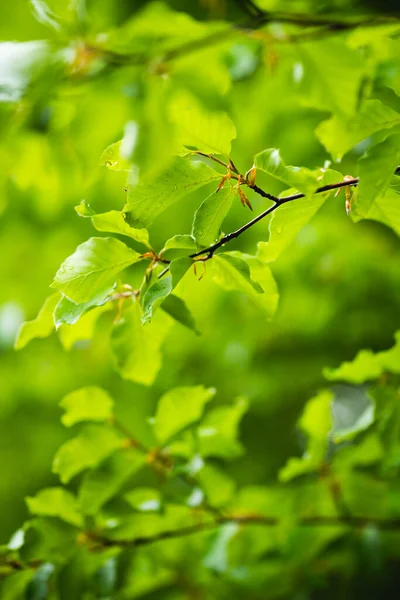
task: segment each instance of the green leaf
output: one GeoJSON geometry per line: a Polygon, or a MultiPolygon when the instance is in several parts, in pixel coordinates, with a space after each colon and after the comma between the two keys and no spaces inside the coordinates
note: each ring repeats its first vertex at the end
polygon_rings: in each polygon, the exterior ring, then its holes
{"type": "Polygon", "coordinates": [[[28,569],[13,573],[7,577],[4,581],[0,582],[0,589],[2,600],[21,600],[26,597],[25,593],[30,582],[35,574],[35,568],[26,568],[28,569]]]}
{"type": "Polygon", "coordinates": [[[222,469],[208,463],[206,463],[196,475],[196,479],[199,483],[210,505],[216,507],[221,507],[226,505],[232,498],[236,488],[236,484],[233,478],[222,469]]]}
{"type": "Polygon", "coordinates": [[[240,421],[248,408],[248,402],[243,398],[239,398],[230,406],[223,406],[217,407],[208,412],[197,429],[198,442],[200,455],[204,457],[211,456],[223,458],[228,460],[240,456],[244,451],[243,447],[237,439],[240,421]]]}
{"type": "Polygon", "coordinates": [[[228,523],[221,526],[214,535],[212,545],[204,559],[203,563],[205,567],[212,570],[217,573],[225,573],[229,567],[229,559],[228,548],[232,539],[236,537],[240,530],[240,525],[237,523],[228,523]]]}
{"type": "Polygon", "coordinates": [[[360,384],[377,378],[384,372],[400,373],[400,330],[395,335],[396,343],[391,349],[374,354],[369,350],[361,350],[351,362],[343,362],[337,369],[325,368],[323,373],[326,378],[331,381],[345,381],[354,384],[360,384]]]}
{"type": "Polygon", "coordinates": [[[141,321],[142,314],[140,304],[135,302],[129,309],[125,311],[122,318],[113,329],[111,337],[111,344],[117,368],[123,378],[146,385],[152,384],[161,366],[162,361],[161,348],[172,321],[164,313],[159,311],[153,318],[153,322],[143,327],[141,321]]]}
{"type": "Polygon", "coordinates": [[[254,156],[254,166],[258,169],[279,180],[288,186],[297,190],[307,195],[313,193],[320,184],[317,179],[317,175],[309,169],[302,167],[286,166],[280,155],[279,149],[274,148],[269,148],[254,156]]]}
{"type": "Polygon", "coordinates": [[[162,251],[163,255],[167,250],[188,250],[187,254],[191,251],[195,252],[197,248],[196,243],[192,235],[186,234],[181,235],[176,235],[171,238],[167,240],[162,251]]]}
{"type": "Polygon", "coordinates": [[[59,269],[51,286],[61,291],[71,300],[77,303],[85,303],[92,300],[109,288],[120,271],[141,259],[140,254],[131,249],[115,238],[108,237],[102,238],[93,237],[79,246],[74,253],[65,260],[59,269]]]}
{"type": "Polygon", "coordinates": [[[155,434],[160,443],[164,445],[167,441],[187,426],[197,421],[201,418],[205,405],[212,399],[215,394],[215,389],[201,386],[195,386],[193,387],[182,387],[173,389],[162,396],[159,402],[155,416],[153,425],[155,434]]]}
{"type": "Polygon", "coordinates": [[[35,515],[57,517],[77,527],[83,527],[83,519],[80,513],[77,501],[74,495],[66,489],[59,487],[42,489],[36,496],[25,498],[30,512],[35,515]]]}
{"type": "Polygon", "coordinates": [[[308,401],[301,417],[298,422],[298,426],[307,435],[307,448],[304,454],[301,458],[294,457],[289,459],[285,466],[279,471],[279,480],[286,482],[300,475],[318,470],[325,461],[328,449],[329,435],[332,427],[331,404],[334,396],[332,392],[328,390],[323,390],[314,397],[308,401]]]}
{"type": "Polygon", "coordinates": [[[358,161],[360,181],[352,203],[351,214],[357,220],[367,216],[375,200],[382,196],[384,196],[393,177],[394,172],[400,161],[400,134],[390,136],[383,141],[369,149],[366,154],[358,161]]]}
{"type": "Polygon", "coordinates": [[[173,294],[169,294],[165,299],[162,304],[162,309],[170,316],[178,322],[189,329],[193,331],[197,334],[199,334],[196,324],[196,322],[192,314],[183,299],[173,294]]]}
{"type": "Polygon", "coordinates": [[[297,48],[300,61],[295,67],[294,76],[298,81],[299,90],[309,106],[323,110],[329,110],[339,116],[350,117],[356,112],[358,103],[360,86],[365,75],[365,67],[360,53],[347,47],[341,40],[329,39],[302,44],[297,48]]]}
{"type": "Polygon", "coordinates": [[[262,262],[273,262],[279,257],[294,240],[299,231],[309,222],[326,200],[327,194],[320,194],[300,199],[281,205],[273,214],[269,226],[269,242],[259,242],[257,256],[262,262]]]}
{"type": "Polygon", "coordinates": [[[75,324],[86,312],[95,307],[104,305],[107,301],[112,291],[112,286],[107,289],[96,297],[85,303],[77,304],[75,303],[65,296],[62,296],[54,311],[54,322],[57,330],[62,325],[66,324],[71,325],[75,324]]]}
{"type": "Polygon", "coordinates": [[[138,487],[124,494],[124,498],[135,510],[142,512],[159,512],[161,508],[161,497],[159,489],[138,487]]]}
{"type": "Polygon", "coordinates": [[[221,226],[232,205],[233,193],[230,186],[226,186],[218,192],[214,191],[211,195],[206,198],[195,213],[193,222],[192,235],[196,241],[198,247],[206,247],[217,241],[220,234],[221,226]]]}
{"type": "Polygon", "coordinates": [[[80,205],[76,206],[75,209],[79,216],[91,218],[92,223],[96,230],[104,232],[116,233],[130,238],[144,245],[151,250],[147,228],[135,229],[128,224],[124,217],[124,213],[120,211],[114,210],[104,213],[96,214],[86,203],[84,199],[80,205]]]}
{"type": "Polygon", "coordinates": [[[18,332],[15,343],[15,349],[19,350],[23,348],[32,340],[36,338],[44,338],[49,336],[55,329],[53,313],[61,297],[60,292],[55,292],[47,298],[37,317],[31,321],[24,322],[21,326],[18,332]]]}
{"type": "Polygon", "coordinates": [[[357,144],[371,135],[384,129],[389,129],[400,124],[400,114],[388,106],[384,105],[380,100],[372,99],[364,102],[361,108],[353,118],[349,120],[343,120],[335,117],[323,122],[317,127],[316,132],[317,137],[320,141],[331,154],[335,160],[340,160],[344,154],[350,150],[357,144]]]}
{"type": "Polygon", "coordinates": [[[100,164],[105,166],[112,170],[119,171],[132,172],[132,163],[125,157],[121,156],[121,146],[122,140],[117,142],[112,144],[105,149],[101,155],[100,164]]]}
{"type": "Polygon", "coordinates": [[[113,415],[113,408],[114,402],[107,392],[101,388],[93,386],[88,386],[75,391],[67,395],[61,400],[60,405],[65,411],[61,419],[62,422],[67,428],[79,422],[86,421],[98,421],[103,422],[112,419],[113,415]]]}
{"type": "Polygon", "coordinates": [[[46,600],[49,598],[50,592],[53,586],[53,581],[52,583],[51,578],[55,570],[55,567],[52,563],[46,562],[39,567],[29,585],[27,593],[27,600],[46,600]]]}
{"type": "Polygon", "coordinates": [[[155,310],[160,306],[173,290],[193,263],[192,259],[188,257],[184,257],[173,260],[170,264],[169,270],[171,274],[162,278],[151,284],[144,294],[141,302],[143,310],[142,321],[143,325],[150,323],[153,317],[155,310]]]}
{"type": "Polygon", "coordinates": [[[381,196],[375,199],[365,218],[380,222],[393,229],[399,237],[400,235],[400,195],[391,189],[388,189],[383,197],[381,196]]]}
{"type": "Polygon", "coordinates": [[[229,155],[231,150],[231,142],[236,136],[236,130],[234,124],[225,112],[221,111],[211,110],[200,103],[197,98],[187,93],[180,93],[175,95],[170,105],[170,115],[171,121],[175,124],[177,141],[181,147],[181,151],[187,152],[187,149],[194,149],[199,150],[205,153],[217,153],[229,155]]]}
{"type": "Polygon", "coordinates": [[[139,452],[135,449],[128,449],[123,452],[118,452],[112,455],[101,463],[98,467],[87,472],[83,477],[82,482],[79,488],[78,497],[79,506],[83,513],[87,515],[95,515],[103,505],[116,495],[121,489],[145,464],[145,455],[139,452]]]}
{"type": "Polygon", "coordinates": [[[219,254],[214,256],[212,262],[212,267],[214,275],[214,280],[226,290],[231,291],[238,291],[247,295],[255,304],[258,307],[265,312],[268,318],[272,317],[277,307],[278,297],[277,287],[268,266],[264,264],[255,257],[243,254],[234,251],[219,254]]]}
{"type": "Polygon", "coordinates": [[[160,214],[169,206],[189,193],[206,184],[220,179],[222,176],[201,161],[190,162],[188,159],[177,157],[168,168],[156,178],[129,187],[127,202],[124,209],[128,223],[133,227],[146,227],[152,223],[156,217],[160,214]]]}
{"type": "Polygon", "coordinates": [[[61,326],[58,330],[59,337],[63,346],[66,350],[70,350],[77,342],[88,340],[92,340],[95,334],[96,325],[99,318],[104,312],[106,312],[113,307],[109,304],[101,306],[94,307],[80,318],[79,321],[71,325],[66,324],[61,326]]]}
{"type": "Polygon", "coordinates": [[[124,446],[125,441],[116,431],[111,428],[100,425],[89,425],[80,431],[78,436],[68,441],[59,449],[54,458],[53,465],[53,472],[59,475],[62,482],[67,483],[76,475],[84,470],[95,467],[114,452],[124,446]]]}

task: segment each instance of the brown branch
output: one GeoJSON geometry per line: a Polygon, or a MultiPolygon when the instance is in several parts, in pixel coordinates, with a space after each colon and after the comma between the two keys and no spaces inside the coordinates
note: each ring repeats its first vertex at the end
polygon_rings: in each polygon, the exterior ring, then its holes
{"type": "MultiPolygon", "coordinates": [[[[236,238],[284,204],[299,199],[304,198],[306,195],[302,193],[298,193],[283,197],[272,196],[257,186],[253,184],[252,189],[261,196],[272,200],[274,204],[235,231],[225,235],[217,242],[197,252],[190,255],[190,258],[195,258],[199,256],[206,255],[211,259],[216,250],[226,243],[236,238]]],[[[323,186],[317,189],[313,194],[318,194],[349,186],[356,186],[359,182],[359,178],[354,178],[352,179],[347,179],[343,181],[323,186]]],[[[395,173],[400,173],[400,165],[395,169],[395,173]]]]}

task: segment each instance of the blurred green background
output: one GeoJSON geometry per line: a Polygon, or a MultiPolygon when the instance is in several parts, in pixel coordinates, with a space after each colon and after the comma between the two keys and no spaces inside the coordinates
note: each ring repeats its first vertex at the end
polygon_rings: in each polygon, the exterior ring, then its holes
{"type": "MultiPolygon", "coordinates": [[[[331,199],[272,267],[280,292],[280,304],[275,320],[266,324],[240,295],[220,293],[205,276],[187,299],[203,335],[197,336],[175,323],[164,346],[162,369],[151,389],[122,380],[113,368],[106,334],[109,323],[101,318],[93,340],[77,344],[67,352],[55,334],[47,340],[35,340],[18,354],[12,348],[21,321],[35,317],[49,291],[49,285],[61,261],[93,233],[90,223],[76,215],[73,207],[85,198],[97,211],[122,208],[125,200],[123,175],[99,166],[103,149],[123,136],[125,125],[143,110],[149,135],[160,130],[163,95],[170,79],[176,84],[196,67],[196,76],[189,83],[204,99],[227,110],[238,129],[231,155],[243,173],[252,166],[253,155],[267,147],[279,147],[286,163],[316,168],[330,158],[315,136],[314,129],[330,113],[312,108],[295,86],[292,70],[298,59],[295,45],[272,43],[264,46],[258,39],[234,39],[206,52],[189,54],[174,62],[167,74],[137,71],[134,67],[92,69],[89,58],[79,53],[79,41],[84,35],[90,39],[121,25],[147,3],[104,0],[86,3],[86,18],[75,18],[84,3],[77,3],[73,20],[65,3],[65,20],[72,19],[67,38],[36,20],[25,0],[17,0],[1,7],[0,38],[5,41],[51,40],[53,65],[44,78],[27,70],[36,80],[20,103],[3,102],[0,107],[0,186],[0,351],[1,507],[0,542],[4,543],[28,515],[23,497],[57,481],[50,470],[53,453],[67,436],[61,424],[58,403],[65,394],[81,386],[94,383],[110,391],[126,421],[153,413],[156,400],[171,386],[203,384],[215,386],[222,401],[241,394],[249,397],[252,406],[243,423],[242,440],[249,452],[231,467],[240,483],[268,483],[288,458],[300,452],[295,423],[306,400],[325,384],[321,369],[352,358],[360,348],[383,349],[390,347],[400,315],[399,241],[391,229],[370,220],[355,224],[346,216],[343,193],[331,199]],[[56,58],[62,46],[75,55],[77,75],[65,81],[56,58]],[[148,97],[155,99],[149,108],[148,97]]],[[[154,247],[161,248],[167,236],[190,231],[193,212],[205,195],[202,190],[180,204],[178,221],[175,207],[156,220],[150,231],[154,247]]],[[[189,12],[201,21],[224,17],[234,20],[247,17],[236,3],[211,1],[189,2],[175,0],[167,5],[189,12]]],[[[253,253],[259,240],[268,240],[268,223],[262,221],[230,246],[253,253]]],[[[223,226],[226,233],[243,224],[249,217],[238,201],[223,226]]],[[[344,174],[355,174],[355,162],[367,147],[361,143],[336,168],[344,174]]],[[[377,84],[376,91],[398,108],[398,96],[377,84]]],[[[4,48],[0,52],[0,73],[6,73],[11,61],[4,48]]],[[[251,197],[255,213],[265,209],[266,203],[255,195],[251,197]]],[[[281,191],[275,181],[259,179],[273,194],[281,191]]],[[[283,6],[270,2],[272,9],[283,6]]]]}

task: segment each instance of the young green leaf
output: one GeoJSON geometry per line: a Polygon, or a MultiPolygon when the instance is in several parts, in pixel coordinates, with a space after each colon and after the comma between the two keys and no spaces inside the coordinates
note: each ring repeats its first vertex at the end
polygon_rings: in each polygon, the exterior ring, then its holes
{"type": "Polygon", "coordinates": [[[47,298],[37,317],[31,321],[24,322],[19,329],[15,343],[15,349],[19,350],[25,347],[32,339],[49,337],[55,328],[53,313],[62,296],[59,292],[55,292],[47,298]]]}
{"type": "Polygon", "coordinates": [[[265,312],[268,318],[272,317],[277,307],[278,295],[276,284],[268,267],[255,257],[243,254],[239,252],[234,251],[219,254],[215,256],[212,261],[212,268],[214,275],[214,279],[220,286],[229,291],[237,291],[245,294],[260,308],[265,312]]]}
{"type": "Polygon", "coordinates": [[[146,385],[152,384],[161,366],[162,361],[161,348],[171,324],[169,317],[164,312],[158,312],[153,319],[153,322],[144,327],[141,322],[142,311],[137,301],[128,309],[124,313],[122,318],[113,329],[111,337],[111,345],[117,369],[123,378],[146,385]]]}
{"type": "Polygon", "coordinates": [[[377,99],[371,99],[365,101],[356,115],[349,120],[343,120],[336,117],[332,117],[328,120],[321,123],[316,130],[316,135],[320,141],[331,154],[335,160],[340,160],[342,156],[360,142],[376,132],[394,127],[400,124],[400,114],[377,99]]]}
{"type": "Polygon", "coordinates": [[[328,368],[324,369],[323,373],[326,378],[331,381],[344,381],[358,385],[377,378],[384,372],[400,373],[400,331],[397,331],[395,335],[396,342],[393,347],[385,351],[373,353],[369,350],[361,350],[351,362],[345,362],[335,369],[328,368]]]}
{"type": "Polygon", "coordinates": [[[114,281],[120,271],[141,259],[141,255],[128,247],[117,239],[108,237],[104,238],[93,237],[79,246],[74,253],[66,259],[59,269],[51,286],[59,290],[74,302],[79,303],[89,302],[107,290],[114,281]]]}
{"type": "Polygon", "coordinates": [[[285,184],[307,195],[313,193],[319,185],[316,173],[304,167],[286,166],[280,155],[279,149],[274,148],[269,148],[254,156],[254,166],[258,169],[279,180],[285,184]]]}
{"type": "Polygon", "coordinates": [[[92,386],[88,386],[75,391],[67,395],[61,400],[60,405],[65,411],[61,419],[62,422],[67,428],[81,421],[98,421],[102,422],[110,420],[113,415],[113,400],[106,391],[98,387],[92,386]]]}
{"type": "Polygon", "coordinates": [[[221,175],[201,161],[191,162],[185,158],[177,157],[168,168],[164,171],[154,180],[147,181],[128,187],[128,196],[124,211],[127,221],[131,226],[140,228],[149,226],[154,220],[159,215],[169,206],[187,194],[208,183],[221,179],[221,175]]]}
{"type": "Polygon", "coordinates": [[[197,334],[199,334],[194,317],[193,316],[183,299],[173,294],[169,294],[164,300],[162,304],[162,309],[169,315],[178,322],[189,329],[193,331],[197,334]]]}
{"type": "Polygon", "coordinates": [[[365,218],[380,222],[393,229],[399,237],[400,235],[400,195],[393,190],[389,188],[383,196],[376,198],[365,217],[365,218]]]}
{"type": "Polygon", "coordinates": [[[92,340],[95,334],[96,325],[98,320],[102,314],[108,311],[113,307],[109,304],[106,304],[101,306],[95,307],[83,314],[79,321],[70,325],[69,324],[61,325],[58,330],[59,337],[63,347],[67,350],[71,350],[77,342],[92,340]]]}
{"type": "Polygon", "coordinates": [[[144,325],[151,322],[155,310],[160,306],[173,290],[185,274],[192,264],[194,262],[188,257],[184,257],[173,260],[170,264],[170,270],[171,275],[159,279],[148,288],[144,294],[141,302],[143,310],[142,323],[144,325]]]}
{"type": "Polygon", "coordinates": [[[171,438],[187,426],[197,421],[201,418],[205,406],[215,396],[215,389],[201,386],[195,386],[193,387],[182,387],[173,389],[162,396],[159,402],[155,416],[153,425],[155,434],[161,445],[163,445],[171,438]]]}
{"type": "Polygon", "coordinates": [[[192,235],[196,242],[198,247],[206,247],[218,240],[221,226],[232,205],[233,193],[230,186],[225,186],[218,193],[214,191],[211,195],[206,198],[195,213],[192,230],[192,235]]]}
{"type": "Polygon", "coordinates": [[[180,93],[175,95],[170,105],[170,115],[171,121],[175,124],[178,143],[181,147],[181,151],[185,152],[189,149],[194,149],[199,150],[205,153],[216,153],[228,155],[230,154],[232,140],[236,137],[236,130],[234,124],[225,112],[213,110],[207,108],[199,102],[197,98],[187,93],[180,93]]]}
{"type": "Polygon", "coordinates": [[[145,455],[134,449],[127,449],[126,451],[114,453],[96,468],[89,471],[84,475],[78,493],[78,500],[81,511],[87,515],[93,515],[97,513],[102,505],[115,496],[129,479],[145,465],[145,455]]]}
{"type": "Polygon", "coordinates": [[[197,247],[196,248],[196,243],[192,235],[186,234],[181,235],[177,235],[167,240],[162,251],[163,255],[167,250],[188,250],[187,254],[191,251],[195,252],[197,247]]]}
{"type": "Polygon", "coordinates": [[[124,218],[124,214],[120,211],[114,210],[104,213],[97,214],[83,200],[75,209],[79,216],[87,218],[91,218],[92,223],[96,230],[104,232],[116,233],[130,238],[144,245],[151,250],[147,228],[137,229],[130,226],[124,218]]]}
{"type": "Polygon", "coordinates": [[[105,149],[101,155],[100,164],[105,166],[112,170],[119,171],[123,171],[130,172],[132,169],[132,163],[121,155],[121,146],[122,140],[112,144],[105,149]]]}
{"type": "Polygon", "coordinates": [[[54,311],[54,322],[57,330],[62,325],[73,325],[87,312],[95,307],[102,306],[106,303],[110,296],[112,291],[111,285],[109,288],[102,292],[96,297],[87,302],[79,304],[75,303],[65,296],[62,296],[54,311]]]}
{"type": "Polygon", "coordinates": [[[34,497],[27,497],[26,500],[29,511],[35,515],[57,517],[77,527],[83,527],[83,519],[80,513],[77,501],[74,495],[66,489],[60,487],[44,488],[34,497]]]}
{"type": "Polygon", "coordinates": [[[124,447],[125,440],[114,429],[101,425],[92,425],[85,426],[78,435],[78,436],[66,442],[57,452],[53,461],[53,472],[59,475],[63,484],[67,483],[77,474],[89,468],[93,468],[98,465],[115,451],[124,447]]]}
{"type": "Polygon", "coordinates": [[[357,220],[364,218],[368,215],[373,204],[378,198],[384,196],[393,177],[394,172],[400,162],[400,134],[390,136],[383,141],[370,148],[365,155],[358,161],[359,169],[359,184],[352,204],[351,211],[352,216],[357,220]]]}
{"type": "Polygon", "coordinates": [[[248,403],[246,399],[242,398],[238,398],[231,406],[219,406],[210,411],[206,415],[197,429],[197,433],[200,456],[205,457],[211,456],[223,458],[229,460],[240,456],[244,451],[242,444],[237,440],[240,421],[248,408],[248,403]]]}

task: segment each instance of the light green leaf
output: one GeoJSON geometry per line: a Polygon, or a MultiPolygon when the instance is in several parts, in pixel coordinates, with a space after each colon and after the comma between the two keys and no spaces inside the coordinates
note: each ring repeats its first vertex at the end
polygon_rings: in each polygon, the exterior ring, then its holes
{"type": "Polygon", "coordinates": [[[132,163],[121,155],[121,148],[122,140],[112,144],[105,149],[101,155],[100,164],[105,166],[112,170],[119,171],[124,171],[128,172],[132,171],[132,163]]]}
{"type": "Polygon", "coordinates": [[[114,429],[101,425],[93,425],[86,426],[81,431],[78,436],[68,441],[59,449],[54,458],[53,465],[53,472],[59,475],[63,484],[67,483],[76,475],[84,470],[95,467],[98,465],[115,451],[124,447],[125,441],[114,429]]]}
{"type": "Polygon", "coordinates": [[[113,307],[109,304],[97,307],[95,307],[83,315],[79,320],[79,321],[71,325],[62,325],[58,330],[59,337],[63,347],[67,350],[71,350],[76,343],[91,340],[94,338],[97,322],[100,316],[105,312],[109,311],[113,307]]]}
{"type": "Polygon", "coordinates": [[[295,68],[294,75],[298,82],[299,91],[309,106],[323,110],[328,110],[340,116],[349,117],[353,115],[357,109],[360,88],[362,80],[365,75],[365,68],[360,53],[347,47],[342,40],[330,39],[326,39],[303,44],[298,47],[298,54],[300,61],[295,68]]]}
{"type": "Polygon", "coordinates": [[[389,129],[400,124],[400,114],[388,106],[384,105],[380,100],[372,99],[364,102],[361,108],[353,118],[349,120],[343,120],[335,117],[323,122],[317,127],[316,132],[317,137],[320,141],[331,154],[335,160],[341,159],[344,154],[350,150],[357,144],[371,135],[384,129],[389,129]]]}
{"type": "Polygon", "coordinates": [[[57,517],[77,527],[82,527],[83,523],[83,519],[80,513],[77,501],[74,495],[66,489],[60,487],[44,488],[35,496],[26,498],[29,511],[33,514],[41,516],[48,516],[57,517]]]}
{"type": "Polygon", "coordinates": [[[326,368],[323,372],[324,376],[329,380],[334,381],[345,381],[354,384],[361,384],[376,379],[384,372],[400,373],[400,330],[395,335],[396,344],[388,350],[373,354],[370,350],[361,350],[351,362],[344,362],[336,369],[326,368]]]}
{"type": "Polygon", "coordinates": [[[81,421],[98,421],[103,422],[109,420],[113,417],[113,408],[114,402],[107,392],[101,388],[93,386],[88,386],[75,391],[67,395],[61,400],[60,405],[65,411],[61,419],[62,422],[67,428],[81,421]]]}
{"type": "Polygon", "coordinates": [[[169,206],[189,193],[206,184],[220,179],[222,176],[201,161],[190,161],[185,158],[176,157],[168,168],[157,177],[128,188],[128,198],[124,210],[128,223],[133,227],[146,227],[152,223],[156,217],[160,214],[169,206]]]}
{"type": "Polygon", "coordinates": [[[400,134],[392,135],[368,150],[366,154],[358,161],[359,171],[359,184],[352,203],[351,214],[357,220],[361,218],[365,218],[369,213],[374,201],[380,197],[384,196],[393,177],[394,172],[400,161],[400,134]]]}
{"type": "Polygon", "coordinates": [[[89,302],[107,290],[114,281],[119,272],[130,265],[140,260],[142,256],[115,238],[108,237],[104,238],[93,237],[79,246],[74,253],[65,260],[59,269],[51,286],[61,291],[71,300],[77,303],[89,302]]]}
{"type": "Polygon", "coordinates": [[[299,231],[309,222],[318,210],[324,203],[327,197],[327,194],[318,194],[293,201],[282,205],[274,212],[269,225],[269,242],[259,242],[257,256],[261,261],[268,262],[274,262],[294,240],[299,231]]]}
{"type": "Polygon", "coordinates": [[[188,254],[191,251],[195,252],[197,247],[194,239],[192,235],[186,234],[181,235],[177,235],[167,240],[162,251],[163,255],[168,250],[188,250],[188,254]]]}
{"type": "Polygon", "coordinates": [[[124,217],[124,213],[120,211],[114,210],[104,213],[96,214],[83,200],[80,205],[75,207],[76,212],[81,216],[87,218],[91,218],[94,228],[99,231],[104,232],[116,233],[130,238],[144,245],[151,250],[147,228],[135,229],[128,224],[124,217]]]}
{"type": "Polygon", "coordinates": [[[206,198],[195,213],[193,222],[192,235],[196,241],[198,247],[206,247],[217,241],[220,234],[221,226],[232,205],[233,193],[230,186],[226,186],[218,192],[214,192],[206,198]]]}
{"type": "Polygon", "coordinates": [[[161,348],[171,324],[169,317],[164,313],[159,311],[153,318],[153,322],[144,327],[141,323],[141,306],[136,301],[128,310],[124,311],[123,317],[114,328],[111,337],[111,344],[117,368],[123,378],[146,385],[152,384],[161,366],[162,361],[161,348]]]}
{"type": "Polygon", "coordinates": [[[254,166],[258,169],[279,180],[290,187],[300,191],[306,195],[312,193],[321,185],[318,181],[316,173],[304,167],[286,166],[280,155],[279,149],[274,148],[269,148],[254,156],[254,166]]]}
{"type": "Polygon", "coordinates": [[[228,460],[240,456],[244,451],[243,447],[237,439],[240,421],[248,408],[248,403],[246,399],[242,398],[238,398],[231,406],[219,406],[208,412],[197,429],[198,442],[200,455],[204,457],[211,456],[223,458],[228,460]]]}
{"type": "Polygon", "coordinates": [[[212,267],[214,275],[214,280],[225,289],[229,291],[238,291],[245,294],[260,308],[265,312],[268,318],[272,317],[277,307],[278,295],[276,284],[270,271],[267,265],[263,264],[258,258],[232,251],[219,254],[214,256],[212,262],[212,267]]]}
{"type": "Polygon", "coordinates": [[[213,537],[212,545],[204,559],[203,563],[205,567],[212,570],[217,573],[225,573],[229,568],[229,545],[232,539],[236,537],[240,530],[240,525],[237,523],[227,523],[219,528],[213,537]]]}
{"type": "Polygon", "coordinates": [[[58,32],[61,28],[56,16],[56,15],[46,3],[42,0],[30,0],[30,4],[32,8],[33,13],[35,17],[39,22],[49,26],[58,32]]]}
{"type": "Polygon", "coordinates": [[[145,465],[145,455],[139,452],[135,449],[128,449],[123,452],[114,453],[96,468],[87,472],[84,476],[81,484],[79,488],[78,497],[79,505],[83,513],[87,515],[95,515],[105,503],[117,494],[127,481],[145,465]]]}
{"type": "Polygon", "coordinates": [[[141,512],[159,512],[161,508],[161,497],[159,489],[138,487],[124,494],[124,499],[135,509],[141,512]]]}
{"type": "Polygon", "coordinates": [[[55,292],[47,298],[37,317],[31,321],[24,322],[19,329],[15,343],[15,349],[19,350],[23,348],[32,340],[36,338],[44,338],[49,336],[55,329],[53,313],[61,297],[60,292],[55,292]]]}
{"type": "Polygon", "coordinates": [[[171,274],[155,281],[145,292],[141,301],[143,309],[142,322],[143,325],[151,322],[154,312],[163,302],[173,290],[182,278],[193,262],[188,256],[171,261],[169,270],[171,274]]]}
{"type": "Polygon", "coordinates": [[[400,235],[400,195],[391,189],[388,189],[384,195],[377,198],[372,205],[365,218],[380,222],[393,229],[399,237],[400,235]]]}
{"type": "Polygon", "coordinates": [[[196,475],[196,479],[203,490],[210,505],[216,507],[221,507],[226,505],[232,498],[236,488],[236,484],[233,478],[222,469],[211,464],[207,463],[200,470],[196,475]]]}
{"type": "Polygon", "coordinates": [[[326,459],[330,432],[332,427],[331,406],[333,398],[333,393],[329,390],[323,390],[307,402],[302,415],[298,422],[298,426],[307,435],[307,448],[302,458],[293,457],[289,459],[285,466],[279,471],[279,480],[286,482],[300,475],[318,470],[326,459]]]}
{"type": "Polygon", "coordinates": [[[215,396],[215,389],[201,386],[195,386],[193,387],[183,387],[172,389],[161,397],[157,409],[154,420],[154,431],[159,442],[163,445],[173,436],[189,425],[197,421],[201,418],[205,405],[215,396]]]}
{"type": "Polygon", "coordinates": [[[229,155],[231,148],[231,142],[236,136],[236,130],[234,124],[225,112],[221,111],[211,110],[200,103],[196,97],[186,92],[182,92],[175,95],[170,105],[170,115],[171,121],[175,124],[177,141],[183,151],[187,153],[187,149],[194,149],[199,150],[205,153],[217,153],[229,155]]]}
{"type": "Polygon", "coordinates": [[[20,600],[25,598],[26,591],[30,583],[36,572],[34,568],[29,568],[12,573],[0,583],[0,591],[3,600],[20,600]]]}
{"type": "Polygon", "coordinates": [[[162,309],[175,320],[180,323],[184,326],[198,334],[199,334],[194,317],[193,316],[183,299],[173,294],[169,294],[165,299],[162,304],[162,309]]]}
{"type": "Polygon", "coordinates": [[[57,330],[62,325],[74,325],[86,312],[95,307],[104,305],[109,298],[112,291],[112,287],[109,288],[91,300],[85,303],[77,304],[72,301],[65,296],[62,296],[54,311],[54,322],[57,330]]]}

